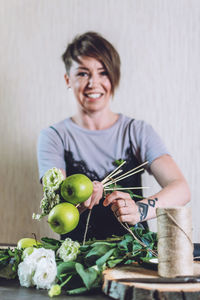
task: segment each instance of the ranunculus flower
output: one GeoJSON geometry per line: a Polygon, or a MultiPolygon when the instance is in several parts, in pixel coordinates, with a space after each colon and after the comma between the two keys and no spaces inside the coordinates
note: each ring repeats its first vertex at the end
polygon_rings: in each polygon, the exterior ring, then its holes
{"type": "Polygon", "coordinates": [[[69,238],[66,238],[64,242],[62,243],[61,247],[57,250],[57,254],[64,262],[71,261],[75,260],[79,251],[80,244],[78,242],[74,241],[69,238]]]}
{"type": "Polygon", "coordinates": [[[18,267],[18,275],[20,283],[20,285],[29,288],[27,287],[33,286],[32,279],[32,277],[35,271],[35,265],[31,264],[29,261],[25,261],[25,260],[19,264],[18,267]]]}
{"type": "Polygon", "coordinates": [[[58,189],[61,183],[64,179],[64,176],[60,169],[58,169],[54,167],[54,168],[48,170],[43,177],[42,181],[44,189],[47,189],[53,192],[54,191],[58,189]]]}
{"type": "Polygon", "coordinates": [[[53,285],[49,291],[48,293],[49,297],[52,297],[57,296],[61,294],[61,289],[60,285],[56,284],[57,285],[53,285]]]}
{"type": "Polygon", "coordinates": [[[55,260],[55,255],[54,251],[49,249],[39,248],[40,249],[35,248],[34,250],[29,256],[25,257],[24,261],[19,264],[18,269],[18,275],[21,287],[22,286],[27,287],[34,286],[34,284],[37,288],[48,289],[55,283],[56,276],[57,272],[57,268],[55,260]]]}
{"type": "Polygon", "coordinates": [[[32,279],[33,284],[35,285],[37,289],[41,288],[42,289],[50,289],[52,285],[53,284],[55,283],[55,279],[57,274],[57,269],[55,261],[55,260],[50,259],[49,261],[47,258],[41,258],[40,262],[39,262],[32,279]]]}

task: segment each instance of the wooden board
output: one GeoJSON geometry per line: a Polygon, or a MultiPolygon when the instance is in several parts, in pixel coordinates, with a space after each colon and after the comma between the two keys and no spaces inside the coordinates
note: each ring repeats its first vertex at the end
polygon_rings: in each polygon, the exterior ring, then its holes
{"type": "MultiPolygon", "coordinates": [[[[200,299],[200,283],[142,283],[117,281],[121,278],[159,278],[157,271],[147,269],[141,267],[137,265],[131,265],[105,270],[103,276],[104,281],[102,289],[104,293],[112,298],[122,300],[168,300],[166,299],[174,300],[195,300],[200,299]]],[[[200,276],[200,263],[194,263],[194,276],[200,276]]]]}

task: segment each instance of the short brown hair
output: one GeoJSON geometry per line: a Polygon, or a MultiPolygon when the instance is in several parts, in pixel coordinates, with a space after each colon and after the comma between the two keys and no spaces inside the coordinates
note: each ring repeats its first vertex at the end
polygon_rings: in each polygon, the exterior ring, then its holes
{"type": "Polygon", "coordinates": [[[118,53],[111,43],[109,42],[98,33],[94,32],[87,32],[83,34],[75,37],[73,41],[68,45],[66,50],[62,56],[62,58],[65,64],[66,70],[69,76],[70,69],[73,61],[80,63],[79,57],[87,56],[88,57],[92,57],[96,59],[102,63],[108,73],[108,76],[111,82],[112,90],[113,95],[115,88],[119,85],[120,77],[120,58],[118,53]]]}

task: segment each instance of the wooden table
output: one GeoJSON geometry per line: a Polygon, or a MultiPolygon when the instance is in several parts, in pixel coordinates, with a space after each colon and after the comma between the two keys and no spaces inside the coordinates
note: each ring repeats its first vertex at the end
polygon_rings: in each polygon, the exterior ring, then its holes
{"type": "Polygon", "coordinates": [[[62,299],[71,300],[94,300],[92,299],[99,300],[107,300],[112,299],[101,292],[85,295],[81,295],[71,296],[62,294],[62,295],[51,298],[48,295],[48,291],[46,290],[38,290],[35,288],[29,288],[21,287],[18,281],[19,280],[8,280],[1,278],[0,279],[0,300],[40,300],[49,299],[47,300],[53,299],[58,300],[62,299]]]}

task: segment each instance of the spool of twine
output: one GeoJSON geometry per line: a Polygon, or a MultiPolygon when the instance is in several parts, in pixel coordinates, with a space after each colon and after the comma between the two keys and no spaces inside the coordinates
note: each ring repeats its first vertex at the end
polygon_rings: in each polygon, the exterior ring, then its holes
{"type": "Polygon", "coordinates": [[[192,231],[192,218],[191,209],[188,207],[181,207],[177,208],[157,208],[156,212],[157,216],[158,238],[158,272],[159,276],[172,278],[178,276],[188,276],[193,275],[193,254],[192,231]]]}

